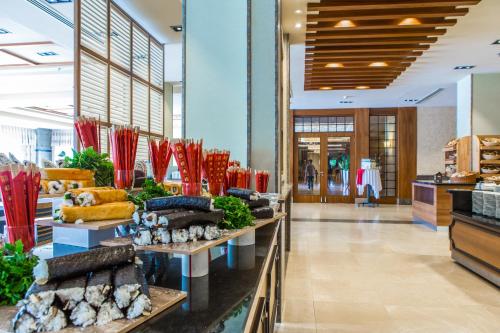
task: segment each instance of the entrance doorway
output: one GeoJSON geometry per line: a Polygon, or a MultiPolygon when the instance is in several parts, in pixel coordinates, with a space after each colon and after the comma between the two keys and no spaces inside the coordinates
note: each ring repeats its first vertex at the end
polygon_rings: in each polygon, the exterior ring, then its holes
{"type": "Polygon", "coordinates": [[[297,133],[295,144],[294,179],[294,198],[299,202],[329,202],[333,203],[338,202],[346,203],[353,202],[355,193],[352,158],[354,140],[352,136],[341,133],[297,133]]]}

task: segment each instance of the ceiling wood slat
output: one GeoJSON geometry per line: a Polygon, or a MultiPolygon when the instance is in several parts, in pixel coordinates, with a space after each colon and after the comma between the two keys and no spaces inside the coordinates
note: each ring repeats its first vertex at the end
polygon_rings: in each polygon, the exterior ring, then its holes
{"type": "Polygon", "coordinates": [[[327,32],[320,32],[313,34],[307,36],[306,40],[334,39],[341,39],[370,38],[402,37],[435,36],[440,36],[446,34],[446,29],[426,28],[419,29],[415,28],[413,29],[402,30],[396,31],[390,30],[378,29],[366,31],[349,31],[327,32]]]}
{"type": "MultiPolygon", "coordinates": [[[[400,25],[401,20],[376,20],[372,21],[359,21],[356,26],[350,27],[335,27],[335,25],[329,22],[325,22],[312,24],[308,24],[306,28],[306,34],[308,35],[323,31],[359,31],[377,29],[406,30],[415,28],[416,26],[412,25],[400,25]]],[[[422,28],[449,27],[456,25],[457,21],[456,19],[427,18],[421,20],[421,24],[417,27],[422,28]]]]}
{"type": "Polygon", "coordinates": [[[411,37],[399,38],[376,38],[354,39],[330,40],[306,41],[306,47],[327,46],[335,45],[336,46],[360,46],[383,45],[390,45],[413,44],[432,44],[436,42],[438,38],[432,37],[417,37],[419,38],[411,37]]]}
{"type": "Polygon", "coordinates": [[[308,4],[308,10],[313,11],[342,11],[354,8],[367,10],[372,9],[379,9],[382,7],[388,9],[396,9],[429,7],[438,7],[461,6],[469,6],[478,4],[481,0],[399,0],[385,1],[322,1],[319,3],[312,3],[308,4]]]}

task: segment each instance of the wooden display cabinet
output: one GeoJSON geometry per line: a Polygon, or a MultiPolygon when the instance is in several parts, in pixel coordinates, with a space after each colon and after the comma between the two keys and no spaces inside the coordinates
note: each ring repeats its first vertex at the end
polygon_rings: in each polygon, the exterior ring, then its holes
{"type": "Polygon", "coordinates": [[[487,179],[496,176],[495,182],[500,182],[500,159],[485,159],[483,155],[486,153],[490,153],[494,152],[500,155],[500,143],[496,145],[490,146],[483,145],[483,141],[488,138],[494,138],[500,140],[500,136],[496,135],[479,135],[475,137],[473,148],[474,154],[474,158],[473,162],[474,170],[479,173],[482,178],[487,179]],[[496,174],[486,173],[483,172],[485,167],[495,168],[499,171],[496,174]]]}
{"type": "MultiPolygon", "coordinates": [[[[471,165],[471,146],[472,144],[470,136],[466,136],[458,139],[456,143],[452,146],[448,146],[442,149],[445,155],[445,171],[447,166],[455,166],[456,172],[468,172],[472,170],[471,165]]],[[[452,173],[446,172],[446,176],[450,177],[452,173]]]]}

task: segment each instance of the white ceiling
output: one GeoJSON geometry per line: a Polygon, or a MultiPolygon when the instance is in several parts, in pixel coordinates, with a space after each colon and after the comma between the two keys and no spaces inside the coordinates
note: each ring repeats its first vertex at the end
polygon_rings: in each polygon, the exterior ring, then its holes
{"type": "Polygon", "coordinates": [[[291,83],[292,93],[291,108],[296,109],[340,108],[353,107],[381,107],[414,106],[414,103],[405,102],[404,99],[420,99],[440,88],[445,89],[440,93],[420,106],[456,106],[456,82],[472,73],[483,73],[500,72],[500,45],[490,45],[496,40],[500,39],[500,21],[498,17],[500,10],[500,0],[483,0],[479,5],[471,7],[468,15],[458,19],[458,24],[454,27],[449,28],[447,34],[439,39],[436,43],[405,72],[386,89],[361,91],[357,90],[331,91],[304,91],[304,44],[307,0],[285,0],[283,24],[284,30],[289,33],[292,42],[291,49],[291,83]],[[453,68],[460,65],[475,65],[474,70],[466,70],[458,71],[453,68]],[[345,96],[350,96],[351,104],[340,104],[345,96]],[[295,28],[295,23],[302,23],[302,28],[295,28]],[[294,13],[301,9],[301,14],[294,13]]]}

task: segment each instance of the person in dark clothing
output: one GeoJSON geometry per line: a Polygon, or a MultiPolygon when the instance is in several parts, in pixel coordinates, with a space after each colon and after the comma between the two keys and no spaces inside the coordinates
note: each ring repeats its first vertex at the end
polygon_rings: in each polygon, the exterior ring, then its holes
{"type": "Polygon", "coordinates": [[[305,169],[305,178],[307,179],[308,189],[309,190],[313,190],[314,184],[314,180],[316,176],[317,171],[312,163],[312,160],[308,160],[308,162],[305,169]]]}

